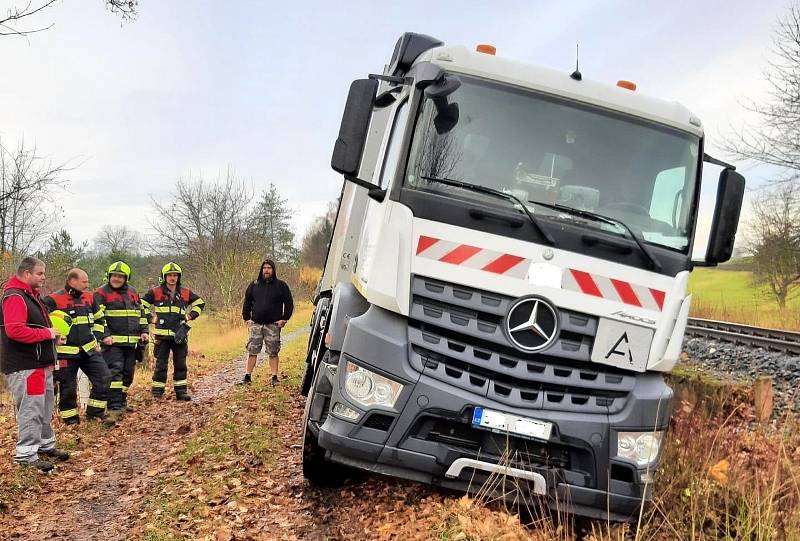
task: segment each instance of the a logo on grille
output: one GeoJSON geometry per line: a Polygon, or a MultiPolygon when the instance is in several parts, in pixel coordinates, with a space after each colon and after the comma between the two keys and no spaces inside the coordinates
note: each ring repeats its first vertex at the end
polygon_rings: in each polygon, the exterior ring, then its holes
{"type": "Polygon", "coordinates": [[[542,350],[551,345],[558,335],[558,316],[556,310],[550,302],[540,297],[527,297],[516,301],[511,307],[505,320],[505,330],[510,341],[519,349],[526,352],[534,352],[542,350]]]}

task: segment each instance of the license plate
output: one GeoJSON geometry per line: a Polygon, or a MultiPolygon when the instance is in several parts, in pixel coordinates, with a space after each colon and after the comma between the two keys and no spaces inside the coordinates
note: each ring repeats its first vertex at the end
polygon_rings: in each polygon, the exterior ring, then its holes
{"type": "Polygon", "coordinates": [[[624,369],[642,372],[646,370],[654,330],[639,326],[601,318],[599,322],[591,356],[592,362],[613,366],[624,369]]]}
{"type": "Polygon", "coordinates": [[[508,414],[480,407],[476,407],[474,411],[472,422],[473,426],[485,428],[500,433],[510,433],[543,440],[549,440],[552,432],[552,423],[541,421],[534,419],[508,414]]]}

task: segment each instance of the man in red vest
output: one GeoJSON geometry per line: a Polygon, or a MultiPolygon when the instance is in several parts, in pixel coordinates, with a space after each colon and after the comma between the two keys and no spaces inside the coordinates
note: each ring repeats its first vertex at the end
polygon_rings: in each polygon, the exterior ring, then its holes
{"type": "Polygon", "coordinates": [[[20,464],[32,466],[44,472],[50,472],[54,467],[52,463],[38,456],[63,460],[69,459],[69,453],[55,447],[56,439],[51,423],[54,402],[53,383],[53,369],[56,358],[56,342],[65,342],[50,325],[49,316],[39,297],[39,290],[45,283],[45,263],[33,257],[25,257],[19,265],[16,275],[10,278],[4,288],[0,305],[3,324],[0,328],[0,370],[5,376],[12,393],[17,411],[18,439],[16,447],[15,461],[20,464]]]}

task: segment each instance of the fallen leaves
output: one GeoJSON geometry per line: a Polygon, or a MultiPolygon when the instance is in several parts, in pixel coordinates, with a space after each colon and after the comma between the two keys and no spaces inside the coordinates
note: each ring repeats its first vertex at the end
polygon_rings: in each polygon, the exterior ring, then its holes
{"type": "Polygon", "coordinates": [[[723,459],[718,462],[709,468],[708,474],[712,478],[718,482],[723,485],[727,485],[729,479],[728,475],[730,468],[730,463],[727,459],[723,459]]]}

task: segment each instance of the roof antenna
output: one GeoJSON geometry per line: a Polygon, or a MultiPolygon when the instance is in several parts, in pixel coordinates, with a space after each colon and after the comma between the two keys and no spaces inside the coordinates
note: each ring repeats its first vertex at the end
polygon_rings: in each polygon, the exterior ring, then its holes
{"type": "Polygon", "coordinates": [[[581,81],[582,79],[582,75],[580,71],[579,70],[579,44],[576,43],[576,68],[574,72],[570,75],[571,78],[577,81],[581,81]]]}

